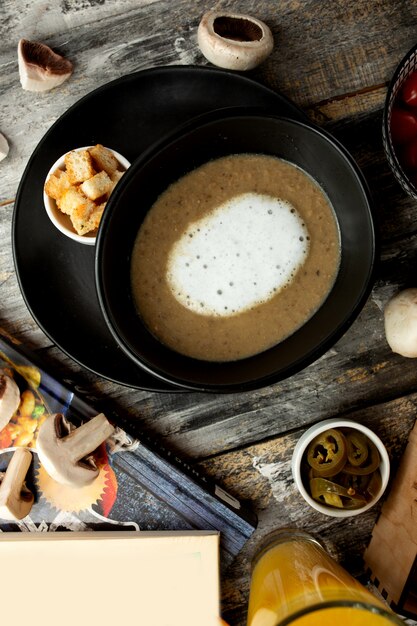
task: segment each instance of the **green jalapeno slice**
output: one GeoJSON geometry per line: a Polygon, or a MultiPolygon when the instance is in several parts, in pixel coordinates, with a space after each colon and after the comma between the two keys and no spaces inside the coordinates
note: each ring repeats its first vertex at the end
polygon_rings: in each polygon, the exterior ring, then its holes
{"type": "Polygon", "coordinates": [[[356,466],[364,464],[367,458],[369,453],[369,449],[367,443],[367,437],[362,433],[354,431],[345,434],[346,441],[347,445],[347,455],[348,461],[351,465],[356,466]]]}
{"type": "Polygon", "coordinates": [[[348,461],[342,470],[346,473],[357,475],[366,475],[375,472],[378,468],[380,464],[380,456],[377,448],[373,442],[366,438],[366,444],[368,449],[368,453],[365,460],[363,464],[355,465],[348,461]]]}
{"type": "Polygon", "coordinates": [[[317,501],[337,508],[350,509],[360,508],[366,504],[366,499],[363,495],[358,493],[352,488],[346,488],[333,482],[320,477],[321,478],[314,478],[310,480],[310,489],[312,497],[317,501]]]}
{"type": "Polygon", "coordinates": [[[307,450],[307,461],[318,477],[332,477],[339,473],[346,464],[347,456],[347,446],[345,436],[339,431],[335,429],[330,429],[316,436],[310,444],[307,450]]]}

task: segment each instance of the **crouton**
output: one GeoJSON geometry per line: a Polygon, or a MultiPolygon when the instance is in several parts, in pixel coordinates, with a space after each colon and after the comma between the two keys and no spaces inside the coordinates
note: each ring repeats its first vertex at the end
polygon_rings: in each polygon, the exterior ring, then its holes
{"type": "Polygon", "coordinates": [[[116,185],[119,180],[120,180],[124,173],[123,171],[116,170],[111,176],[112,185],[109,191],[109,195],[112,192],[116,185]]]}
{"type": "Polygon", "coordinates": [[[95,229],[90,223],[90,219],[96,207],[96,205],[90,200],[84,197],[84,202],[79,204],[73,210],[70,215],[72,223],[78,235],[84,235],[95,229]]]}
{"type": "Polygon", "coordinates": [[[88,225],[89,231],[97,229],[99,225],[104,209],[106,205],[106,202],[103,202],[103,203],[97,206],[97,204],[90,215],[88,219],[88,225]]]}
{"type": "Polygon", "coordinates": [[[101,172],[95,175],[91,178],[83,182],[80,186],[82,191],[89,199],[94,200],[108,193],[113,187],[112,181],[108,175],[105,171],[101,171],[101,172]]]}
{"type": "Polygon", "coordinates": [[[58,202],[58,205],[61,211],[69,215],[74,228],[79,235],[83,235],[92,230],[88,223],[89,218],[96,206],[91,200],[87,198],[77,189],[71,186],[63,195],[58,202]]]}
{"type": "Polygon", "coordinates": [[[65,163],[66,169],[69,179],[72,184],[82,183],[95,175],[96,171],[94,169],[91,156],[87,149],[80,151],[72,151],[66,154],[65,159],[65,163]]]}
{"type": "Polygon", "coordinates": [[[75,187],[72,186],[67,189],[57,201],[58,208],[64,213],[68,215],[71,215],[74,209],[81,204],[84,204],[87,200],[85,196],[75,187]]]}
{"type": "Polygon", "coordinates": [[[71,185],[67,174],[65,171],[58,169],[49,177],[45,185],[45,193],[50,197],[58,201],[63,194],[71,185]]]}
{"type": "Polygon", "coordinates": [[[116,170],[110,177],[113,182],[117,183],[121,178],[125,172],[123,171],[116,170]]]}
{"type": "Polygon", "coordinates": [[[100,143],[88,150],[93,160],[95,167],[99,170],[103,170],[110,175],[116,171],[119,165],[116,158],[111,151],[104,147],[100,143]]]}

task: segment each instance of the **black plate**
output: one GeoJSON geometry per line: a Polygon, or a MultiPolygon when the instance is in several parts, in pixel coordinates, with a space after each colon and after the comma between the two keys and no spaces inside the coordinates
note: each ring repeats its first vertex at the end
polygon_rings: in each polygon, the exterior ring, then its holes
{"type": "Polygon", "coordinates": [[[52,164],[64,153],[76,147],[101,143],[115,149],[132,162],[148,147],[194,117],[224,107],[262,107],[277,114],[305,120],[303,113],[284,97],[244,76],[226,71],[203,67],[177,66],[149,69],[120,78],[88,94],[63,114],[42,139],[31,156],[20,183],[14,211],[12,239],[15,267],[21,291],[30,312],[45,334],[70,357],[91,371],[109,380],[139,389],[162,391],[179,390],[136,367],[120,349],[107,327],[99,307],[94,278],[94,247],[76,243],[63,235],[52,225],[44,209],[42,195],[45,178],[52,164]]]}

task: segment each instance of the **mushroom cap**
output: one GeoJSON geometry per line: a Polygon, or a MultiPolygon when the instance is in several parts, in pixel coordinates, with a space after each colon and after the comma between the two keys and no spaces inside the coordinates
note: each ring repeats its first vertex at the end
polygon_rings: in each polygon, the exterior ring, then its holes
{"type": "Polygon", "coordinates": [[[386,306],[384,312],[384,319],[386,339],[392,351],[405,357],[412,358],[417,358],[417,288],[410,288],[402,291],[392,297],[386,306]]]}
{"type": "Polygon", "coordinates": [[[252,69],[264,61],[272,51],[274,43],[271,31],[265,23],[249,15],[209,11],[203,15],[198,28],[197,38],[200,49],[204,56],[213,64],[226,69],[245,71],[252,69]]]}
{"type": "Polygon", "coordinates": [[[20,402],[20,392],[19,388],[13,379],[5,374],[0,374],[0,431],[7,425],[19,406],[20,402]]]}
{"type": "Polygon", "coordinates": [[[48,46],[39,42],[33,42],[25,39],[21,39],[18,44],[18,65],[21,84],[23,89],[30,91],[38,92],[47,91],[63,83],[72,74],[73,66],[71,62],[55,52],[48,46]]]}

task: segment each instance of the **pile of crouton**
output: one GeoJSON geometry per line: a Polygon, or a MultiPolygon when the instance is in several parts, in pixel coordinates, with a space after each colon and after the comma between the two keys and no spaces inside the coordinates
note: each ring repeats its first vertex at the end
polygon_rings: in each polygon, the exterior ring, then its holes
{"type": "Polygon", "coordinates": [[[68,152],[65,156],[64,169],[57,169],[48,179],[45,185],[45,192],[49,197],[54,199],[59,210],[68,215],[77,234],[82,235],[95,231],[98,227],[107,201],[115,186],[123,174],[122,167],[112,152],[98,143],[93,147],[84,150],[68,152]]]}

